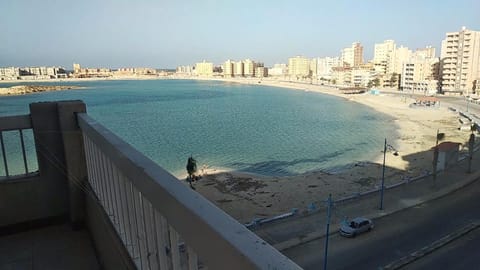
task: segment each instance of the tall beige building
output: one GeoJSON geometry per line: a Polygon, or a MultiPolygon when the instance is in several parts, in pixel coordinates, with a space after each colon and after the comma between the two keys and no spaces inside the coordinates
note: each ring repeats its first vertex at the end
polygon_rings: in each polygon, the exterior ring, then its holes
{"type": "Polygon", "coordinates": [[[233,77],[234,75],[234,68],[235,62],[230,60],[227,60],[224,64],[224,77],[233,77]]]}
{"type": "Polygon", "coordinates": [[[375,71],[379,73],[380,74],[386,74],[388,69],[391,69],[391,66],[394,61],[395,55],[396,44],[395,44],[394,40],[386,40],[382,43],[379,43],[374,45],[374,57],[373,61],[375,66],[375,71]]]}
{"type": "Polygon", "coordinates": [[[442,42],[441,55],[442,71],[442,92],[446,93],[453,92],[468,95],[474,92],[478,92],[480,88],[480,32],[478,31],[469,30],[464,27],[458,32],[450,32],[446,33],[446,38],[442,42]]]}
{"type": "Polygon", "coordinates": [[[233,70],[234,76],[243,77],[244,75],[244,63],[241,61],[237,61],[239,62],[235,62],[233,68],[235,69],[233,70]]]}
{"type": "Polygon", "coordinates": [[[255,75],[255,62],[249,59],[247,59],[243,61],[244,69],[244,76],[249,77],[254,77],[255,75]]]}
{"type": "Polygon", "coordinates": [[[204,60],[203,62],[197,63],[196,62],[195,69],[195,73],[199,76],[212,76],[213,74],[213,63],[209,62],[207,62],[204,60]]]}
{"type": "Polygon", "coordinates": [[[310,59],[301,56],[297,56],[295,57],[289,58],[288,70],[288,74],[293,77],[298,77],[296,78],[303,77],[309,77],[310,75],[310,59]]]}
{"type": "Polygon", "coordinates": [[[427,57],[433,54],[422,55],[424,54],[419,54],[414,56],[410,60],[403,64],[403,67],[401,75],[401,87],[404,91],[413,92],[417,92],[425,94],[433,94],[438,92],[439,88],[438,81],[439,83],[439,59],[434,57],[427,57]]]}
{"type": "Polygon", "coordinates": [[[341,58],[343,63],[351,67],[357,67],[363,64],[363,46],[358,42],[354,42],[351,47],[344,48],[342,51],[342,55],[341,58]]]}

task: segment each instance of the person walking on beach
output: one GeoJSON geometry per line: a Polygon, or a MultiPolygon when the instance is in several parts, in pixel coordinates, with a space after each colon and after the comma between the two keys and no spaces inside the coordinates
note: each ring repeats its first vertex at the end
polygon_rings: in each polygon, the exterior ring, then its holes
{"type": "Polygon", "coordinates": [[[196,160],[191,156],[190,156],[187,161],[186,169],[188,174],[187,179],[191,188],[194,189],[195,189],[192,184],[195,178],[195,172],[197,171],[197,167],[196,160]]]}

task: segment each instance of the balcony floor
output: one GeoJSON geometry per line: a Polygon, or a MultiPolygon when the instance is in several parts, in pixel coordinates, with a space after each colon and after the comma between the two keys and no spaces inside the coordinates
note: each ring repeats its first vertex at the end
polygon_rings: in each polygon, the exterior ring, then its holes
{"type": "Polygon", "coordinates": [[[50,269],[54,270],[59,269],[100,269],[89,233],[85,230],[73,231],[68,224],[63,225],[56,225],[20,233],[0,237],[0,270],[14,270],[33,269],[37,270],[50,269]]]}

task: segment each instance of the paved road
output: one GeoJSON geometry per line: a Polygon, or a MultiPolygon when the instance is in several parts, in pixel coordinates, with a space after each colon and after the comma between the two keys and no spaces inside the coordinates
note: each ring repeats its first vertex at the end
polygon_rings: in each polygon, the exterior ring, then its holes
{"type": "Polygon", "coordinates": [[[477,229],[462,237],[452,242],[433,253],[428,255],[421,259],[409,265],[406,269],[413,270],[425,270],[448,269],[464,270],[478,269],[480,266],[479,245],[480,241],[480,229],[477,229]]]}
{"type": "MultiPolygon", "coordinates": [[[[476,181],[468,186],[446,196],[394,214],[376,220],[376,228],[371,232],[352,239],[343,238],[337,234],[330,237],[328,269],[376,269],[421,248],[475,220],[480,220],[480,211],[478,207],[480,203],[480,181],[476,181]]],[[[322,269],[323,265],[324,239],[319,239],[284,251],[283,253],[305,269],[322,269]]],[[[479,251],[480,245],[477,241],[475,250],[479,251]]],[[[479,267],[476,263],[472,268],[479,267]]]]}

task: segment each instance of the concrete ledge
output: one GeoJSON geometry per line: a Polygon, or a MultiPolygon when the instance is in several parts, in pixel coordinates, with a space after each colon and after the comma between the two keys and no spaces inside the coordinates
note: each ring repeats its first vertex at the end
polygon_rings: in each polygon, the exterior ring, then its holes
{"type": "Polygon", "coordinates": [[[480,222],[475,222],[470,224],[458,230],[439,239],[417,251],[416,251],[389,264],[379,269],[385,269],[392,270],[399,269],[425,256],[442,247],[451,242],[472,231],[480,227],[480,222]]]}

